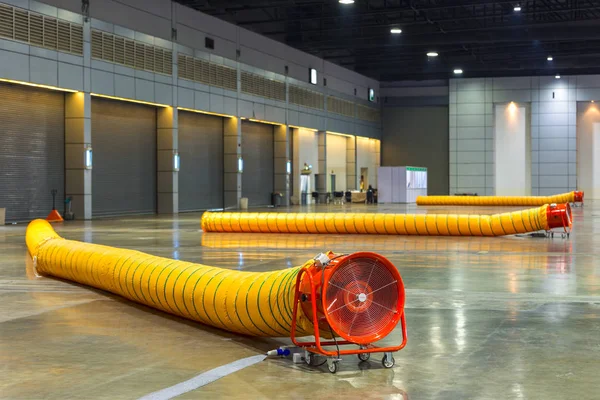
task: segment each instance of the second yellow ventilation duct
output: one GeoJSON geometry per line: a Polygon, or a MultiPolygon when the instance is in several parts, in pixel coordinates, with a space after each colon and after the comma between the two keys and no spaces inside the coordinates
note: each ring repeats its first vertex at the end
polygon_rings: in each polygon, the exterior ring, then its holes
{"type": "Polygon", "coordinates": [[[544,230],[548,231],[556,227],[570,228],[570,210],[563,205],[556,207],[545,205],[538,208],[492,215],[444,214],[393,214],[371,213],[313,213],[205,212],[202,217],[201,225],[204,232],[241,232],[264,233],[300,233],[359,234],[419,235],[454,236],[496,236],[527,233],[544,230]]]}

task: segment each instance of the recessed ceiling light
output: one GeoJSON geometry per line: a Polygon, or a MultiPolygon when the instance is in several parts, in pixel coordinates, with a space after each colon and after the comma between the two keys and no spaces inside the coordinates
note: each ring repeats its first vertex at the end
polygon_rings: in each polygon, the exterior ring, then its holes
{"type": "Polygon", "coordinates": [[[516,5],[513,10],[516,12],[520,12],[522,9],[520,5],[516,5]]]}
{"type": "Polygon", "coordinates": [[[462,74],[463,72],[463,70],[459,68],[453,70],[454,74],[462,74]]]}
{"type": "Polygon", "coordinates": [[[561,77],[561,76],[557,74],[556,76],[555,74],[555,79],[560,79],[561,77]]]}
{"type": "Polygon", "coordinates": [[[398,34],[402,33],[402,30],[399,28],[393,28],[389,31],[393,34],[398,34]]]}
{"type": "Polygon", "coordinates": [[[427,55],[429,57],[437,57],[438,55],[438,53],[436,52],[428,52],[427,55]]]}
{"type": "Polygon", "coordinates": [[[339,0],[339,3],[342,4],[353,4],[354,2],[354,0],[339,0]]]}
{"type": "Polygon", "coordinates": [[[547,61],[553,61],[553,57],[552,56],[548,56],[547,59],[547,61]]]}

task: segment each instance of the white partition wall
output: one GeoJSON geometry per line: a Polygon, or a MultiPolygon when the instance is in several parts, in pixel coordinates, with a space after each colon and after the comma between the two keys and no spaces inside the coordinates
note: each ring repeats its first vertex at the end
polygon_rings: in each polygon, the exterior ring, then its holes
{"type": "Polygon", "coordinates": [[[586,102],[579,102],[578,107],[577,134],[578,160],[577,169],[578,185],[578,189],[583,190],[587,199],[600,199],[600,108],[596,103],[586,102]]]}
{"type": "Polygon", "coordinates": [[[501,196],[516,196],[531,195],[531,137],[529,127],[528,109],[527,105],[512,102],[507,104],[495,104],[495,123],[494,128],[495,160],[495,194],[501,196]]]}

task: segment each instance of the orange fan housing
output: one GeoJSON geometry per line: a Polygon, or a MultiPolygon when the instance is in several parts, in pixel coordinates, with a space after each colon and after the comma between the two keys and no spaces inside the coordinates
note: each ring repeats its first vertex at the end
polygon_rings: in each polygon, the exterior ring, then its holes
{"type": "Polygon", "coordinates": [[[328,336],[335,335],[355,344],[364,345],[370,344],[382,339],[390,333],[400,321],[404,311],[405,293],[403,282],[397,268],[387,259],[377,254],[369,252],[360,252],[349,255],[336,256],[330,253],[331,261],[325,267],[314,265],[308,268],[300,282],[299,289],[302,309],[307,317],[312,321],[316,304],[318,327],[321,334],[328,336]],[[312,299],[312,293],[317,297],[312,299]]]}

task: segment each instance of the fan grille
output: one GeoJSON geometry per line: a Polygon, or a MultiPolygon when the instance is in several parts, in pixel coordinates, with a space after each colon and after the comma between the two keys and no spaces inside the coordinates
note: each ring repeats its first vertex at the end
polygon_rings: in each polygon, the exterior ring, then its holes
{"type": "Polygon", "coordinates": [[[360,257],[347,260],[337,267],[328,280],[324,301],[325,314],[332,328],[341,336],[359,343],[369,343],[380,339],[388,334],[396,325],[402,311],[402,304],[399,308],[399,294],[402,289],[402,283],[398,273],[394,274],[382,260],[375,258],[360,257]]]}

